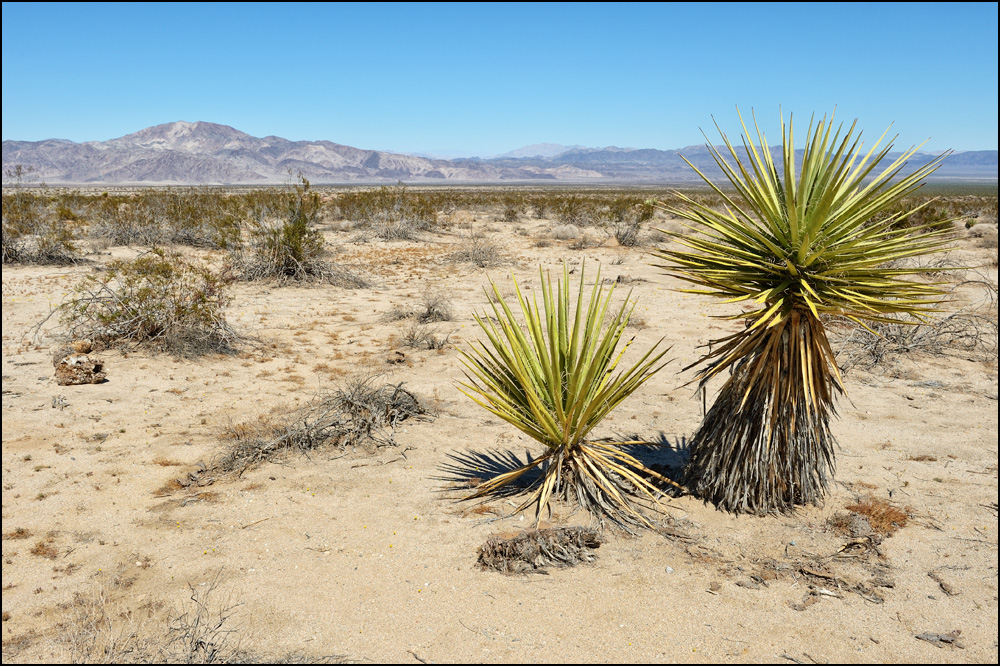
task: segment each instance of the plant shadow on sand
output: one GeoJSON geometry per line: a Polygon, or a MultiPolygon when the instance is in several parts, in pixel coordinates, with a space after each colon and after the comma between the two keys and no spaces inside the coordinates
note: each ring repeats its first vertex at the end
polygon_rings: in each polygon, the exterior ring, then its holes
{"type": "MultiPolygon", "coordinates": [[[[529,451],[525,450],[523,460],[515,451],[492,449],[484,452],[469,450],[447,454],[447,460],[437,467],[442,473],[432,479],[451,484],[445,492],[471,490],[496,477],[523,468],[538,459],[529,451]]],[[[680,480],[689,455],[689,439],[682,435],[672,442],[662,430],[656,437],[646,440],[647,444],[622,444],[621,451],[633,457],[644,466],[673,480],[680,480]]],[[[544,477],[545,462],[506,485],[489,494],[495,498],[510,498],[529,490],[544,477]]],[[[622,439],[635,441],[640,439],[637,435],[626,438],[603,438],[597,441],[610,442],[622,439]]],[[[664,484],[663,489],[666,494],[676,494],[677,490],[664,484]]]]}

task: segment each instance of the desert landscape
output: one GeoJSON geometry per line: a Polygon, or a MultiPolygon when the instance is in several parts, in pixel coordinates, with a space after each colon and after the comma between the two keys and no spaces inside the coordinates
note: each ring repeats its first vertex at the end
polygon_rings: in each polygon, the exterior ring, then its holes
{"type": "MultiPolygon", "coordinates": [[[[539,292],[540,272],[580,271],[637,303],[625,337],[635,337],[630,359],[663,338],[671,362],[599,424],[596,437],[658,443],[642,455],[649,466],[675,478],[714,392],[698,393],[689,369],[708,342],[743,328],[743,322],[718,319],[740,308],[679,291],[685,284],[658,268],[650,250],[676,242],[660,231],[684,232],[678,220],[646,202],[672,199],[668,188],[581,185],[309,187],[293,184],[281,188],[4,188],[5,232],[9,205],[30,211],[33,226],[3,263],[3,661],[8,662],[580,662],[998,662],[997,196],[993,187],[942,186],[927,214],[955,220],[948,252],[927,257],[950,292],[938,315],[922,327],[885,326],[879,338],[846,321],[827,322],[847,390],[831,426],[838,443],[835,478],[823,503],[785,514],[735,515],[664,485],[660,511],[645,512],[653,528],[595,530],[590,516],[561,500],[536,528],[533,511],[517,512],[517,494],[463,501],[481,481],[539,455],[541,447],[461,394],[461,350],[486,337],[474,318],[489,313],[488,280],[512,296],[512,275],[527,295],[539,292]],[[191,335],[106,345],[90,338],[83,300],[144,256],[209,277],[196,291],[224,307],[213,339],[191,335]],[[296,265],[277,273],[257,255],[284,203],[300,201],[304,190],[320,195],[307,221],[319,240],[296,265]],[[54,366],[76,351],[101,364],[103,382],[61,385],[54,366]],[[549,548],[550,561],[506,559],[484,545],[579,536],[549,548]]],[[[690,188],[687,195],[716,206],[708,191],[690,188]]]]}

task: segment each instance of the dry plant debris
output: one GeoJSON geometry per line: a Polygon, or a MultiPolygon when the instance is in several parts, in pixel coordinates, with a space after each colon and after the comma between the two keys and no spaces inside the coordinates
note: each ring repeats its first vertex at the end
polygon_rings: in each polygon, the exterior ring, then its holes
{"type": "Polygon", "coordinates": [[[869,495],[845,507],[848,511],[865,517],[872,530],[881,535],[890,536],[897,530],[905,526],[910,516],[909,510],[901,509],[884,500],[869,495]]]}
{"type": "Polygon", "coordinates": [[[376,385],[374,376],[351,380],[342,388],[314,399],[313,403],[293,412],[285,419],[274,421],[267,418],[230,427],[224,437],[228,442],[228,449],[213,467],[224,472],[241,473],[284,452],[293,451],[307,452],[322,446],[333,445],[341,448],[360,447],[372,454],[382,447],[395,446],[394,433],[399,422],[425,413],[415,395],[398,384],[376,385]]]}
{"type": "Polygon", "coordinates": [[[964,649],[964,644],[957,640],[962,631],[957,629],[947,633],[927,632],[915,635],[915,638],[926,641],[939,648],[942,648],[946,645],[951,645],[957,648],[964,649]]]}
{"type": "Polygon", "coordinates": [[[601,539],[597,531],[579,527],[569,527],[525,531],[510,538],[495,536],[488,539],[480,549],[478,563],[481,568],[495,570],[505,574],[546,573],[545,567],[569,567],[581,563],[593,562],[596,558],[592,551],[600,546],[601,539]]]}

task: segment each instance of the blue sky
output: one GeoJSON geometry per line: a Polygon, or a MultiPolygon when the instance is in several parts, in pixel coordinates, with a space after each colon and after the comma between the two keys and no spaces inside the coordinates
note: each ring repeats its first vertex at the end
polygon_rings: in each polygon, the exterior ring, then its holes
{"type": "Polygon", "coordinates": [[[294,140],[329,140],[362,148],[405,152],[444,151],[486,156],[541,142],[668,149],[704,143],[700,127],[716,140],[712,117],[730,134],[739,135],[736,109],[755,110],[771,143],[779,143],[779,109],[801,121],[836,110],[838,119],[854,120],[872,141],[892,122],[900,148],[928,140],[924,150],[997,149],[998,69],[997,3],[696,4],[198,4],[4,3],[2,29],[2,139],[107,140],[164,122],[201,120],[229,125],[256,136],[275,135],[294,140]]]}

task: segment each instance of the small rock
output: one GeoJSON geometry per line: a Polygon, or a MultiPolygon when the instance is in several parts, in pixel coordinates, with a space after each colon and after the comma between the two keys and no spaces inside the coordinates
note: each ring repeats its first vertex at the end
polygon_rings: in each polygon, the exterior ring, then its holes
{"type": "Polygon", "coordinates": [[[80,354],[90,354],[93,350],[93,343],[88,340],[77,340],[72,343],[72,347],[75,353],[80,354]]]}
{"type": "Polygon", "coordinates": [[[873,531],[867,517],[851,512],[848,524],[848,530],[851,537],[861,537],[870,535],[873,531]]]}
{"type": "Polygon", "coordinates": [[[52,355],[52,364],[56,368],[62,360],[68,356],[76,354],[89,354],[95,351],[94,344],[89,340],[77,340],[59,347],[52,355]]]}
{"type": "Polygon", "coordinates": [[[103,361],[95,359],[86,354],[72,354],[61,359],[56,366],[55,375],[57,383],[62,386],[72,385],[93,384],[103,382],[106,378],[103,361]]]}

